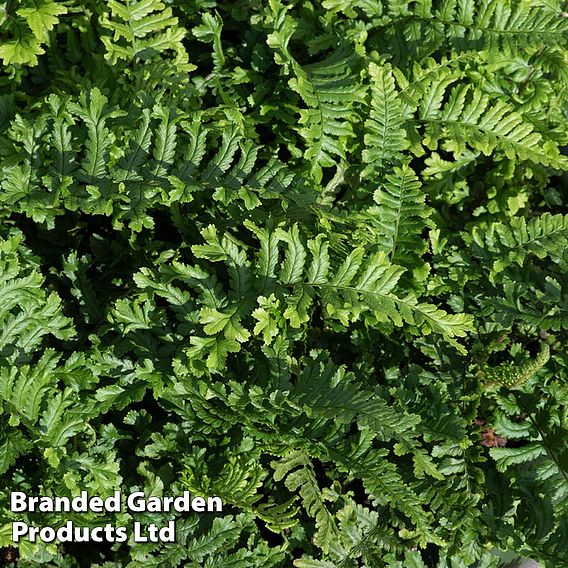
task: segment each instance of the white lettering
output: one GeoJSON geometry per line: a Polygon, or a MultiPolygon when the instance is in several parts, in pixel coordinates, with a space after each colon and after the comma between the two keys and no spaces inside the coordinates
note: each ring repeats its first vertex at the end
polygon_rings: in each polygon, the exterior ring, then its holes
{"type": "Polygon", "coordinates": [[[122,526],[116,528],[116,533],[115,542],[126,542],[128,539],[128,535],[126,527],[122,526]]]}
{"type": "Polygon", "coordinates": [[[90,511],[95,513],[99,513],[103,512],[103,501],[101,497],[95,496],[90,499],[89,504],[89,509],[90,511]]]}
{"type": "Polygon", "coordinates": [[[164,497],[163,500],[163,507],[162,511],[169,512],[171,509],[172,504],[174,504],[174,508],[176,511],[175,504],[176,498],[172,497],[164,497]]]}
{"type": "MultiPolygon", "coordinates": [[[[134,512],[143,512],[147,509],[145,507],[144,492],[134,492],[128,496],[127,501],[127,505],[128,509],[134,512]]],[[[140,542],[145,542],[144,540],[140,542]]]]}
{"type": "Polygon", "coordinates": [[[40,531],[40,527],[31,526],[30,528],[29,526],[28,534],[29,534],[28,538],[30,542],[34,542],[36,541],[36,537],[40,531]]]}
{"type": "Polygon", "coordinates": [[[23,492],[11,492],[10,497],[10,508],[11,512],[22,512],[27,510],[27,495],[23,492]]]}
{"type": "Polygon", "coordinates": [[[147,502],[147,506],[146,510],[149,512],[161,512],[163,509],[163,504],[161,499],[157,497],[152,496],[148,498],[147,502]]]}
{"type": "Polygon", "coordinates": [[[176,541],[175,521],[171,519],[166,526],[160,529],[158,538],[159,542],[172,543],[176,541]]]}
{"type": "Polygon", "coordinates": [[[139,543],[141,543],[148,542],[148,538],[142,535],[141,527],[141,523],[139,522],[134,522],[133,529],[133,538],[134,542],[139,543]]]}
{"type": "Polygon", "coordinates": [[[53,511],[60,512],[69,512],[71,509],[71,501],[69,497],[63,496],[56,496],[53,501],[53,511]]]}
{"type": "Polygon", "coordinates": [[[14,543],[18,543],[21,537],[27,534],[29,529],[28,525],[24,522],[12,522],[12,540],[14,543]]]}
{"type": "Polygon", "coordinates": [[[57,532],[57,540],[62,543],[69,542],[73,542],[75,536],[73,528],[73,524],[71,521],[67,521],[65,525],[59,528],[57,532]]]}
{"type": "Polygon", "coordinates": [[[222,501],[220,497],[208,497],[207,502],[207,511],[210,512],[214,511],[219,512],[223,511],[222,510],[222,501]]]}
{"type": "Polygon", "coordinates": [[[88,504],[88,495],[87,491],[83,490],[78,497],[74,497],[71,501],[71,507],[74,512],[88,512],[89,509],[88,504]]]}
{"type": "Polygon", "coordinates": [[[206,503],[204,498],[200,497],[196,497],[192,499],[192,509],[196,512],[204,512],[205,510],[205,505],[206,503]]]}
{"type": "Polygon", "coordinates": [[[42,541],[46,543],[50,543],[54,541],[56,537],[56,531],[51,527],[44,527],[39,531],[39,536],[42,541]]]}
{"type": "Polygon", "coordinates": [[[118,490],[114,492],[114,495],[109,497],[105,499],[105,503],[104,507],[107,512],[121,512],[121,506],[120,493],[118,490]]]}
{"type": "Polygon", "coordinates": [[[38,500],[38,507],[37,507],[40,512],[51,512],[55,511],[53,506],[54,504],[52,499],[48,497],[39,497],[38,500]]]}
{"type": "Polygon", "coordinates": [[[91,532],[91,540],[95,542],[103,542],[104,539],[100,536],[99,536],[102,531],[103,531],[103,527],[95,527],[91,532]]]}
{"type": "Polygon", "coordinates": [[[184,491],[182,496],[175,498],[173,505],[175,511],[180,512],[188,512],[191,510],[190,495],[189,491],[184,491]]]}

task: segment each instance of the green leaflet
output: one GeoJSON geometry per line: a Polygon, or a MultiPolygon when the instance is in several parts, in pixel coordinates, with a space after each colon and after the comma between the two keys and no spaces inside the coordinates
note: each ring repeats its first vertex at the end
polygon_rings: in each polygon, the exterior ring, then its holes
{"type": "Polygon", "coordinates": [[[133,231],[140,231],[144,227],[151,227],[154,221],[147,211],[159,203],[184,203],[192,201],[194,194],[211,191],[220,203],[230,203],[236,196],[249,211],[260,206],[259,197],[276,198],[282,193],[301,188],[301,183],[276,156],[257,165],[258,146],[243,140],[235,124],[223,132],[219,149],[205,160],[203,149],[206,140],[216,138],[216,134],[198,121],[189,121],[158,104],[150,108],[143,105],[127,113],[109,104],[109,98],[96,87],[80,96],[77,101],[63,101],[54,94],[47,101],[48,108],[30,131],[26,122],[18,117],[9,134],[15,143],[11,151],[14,164],[7,168],[2,177],[2,201],[29,213],[39,221],[48,220],[52,224],[55,217],[64,213],[55,206],[62,202],[71,210],[81,209],[94,214],[112,215],[116,223],[127,222],[133,231]],[[77,138],[70,136],[74,124],[82,135],[77,138]],[[117,125],[120,136],[110,130],[111,125],[117,125]]]}
{"type": "Polygon", "coordinates": [[[0,383],[1,398],[9,405],[14,421],[20,414],[22,419],[33,424],[38,419],[42,405],[43,399],[47,392],[53,388],[54,384],[53,374],[56,366],[58,358],[52,350],[45,353],[33,370],[27,365],[20,370],[3,368],[0,383]]]}
{"type": "Polygon", "coordinates": [[[350,138],[354,136],[353,125],[358,119],[355,108],[363,99],[365,93],[352,69],[359,65],[359,58],[349,46],[342,46],[326,59],[304,67],[295,60],[288,48],[288,42],[295,29],[289,18],[280,17],[275,23],[276,30],[268,37],[269,44],[278,54],[277,62],[291,68],[293,75],[289,82],[291,89],[300,95],[308,110],[300,110],[299,125],[299,132],[306,144],[306,158],[312,162],[311,173],[317,182],[321,181],[323,167],[331,167],[339,160],[345,157],[344,147],[350,138]]]}
{"type": "Polygon", "coordinates": [[[53,335],[61,339],[70,339],[74,334],[70,319],[62,314],[61,299],[53,292],[48,295],[42,287],[44,281],[33,264],[18,255],[20,238],[12,236],[11,240],[0,240],[0,293],[4,300],[0,313],[0,348],[6,357],[16,357],[19,352],[31,353],[41,345],[45,335],[53,335]]]}
{"type": "Polygon", "coordinates": [[[299,451],[288,455],[279,461],[271,464],[274,469],[274,476],[277,481],[286,477],[285,484],[288,489],[293,492],[298,491],[308,514],[315,518],[316,527],[315,542],[326,553],[339,536],[334,517],[327,508],[322,497],[310,462],[303,452],[299,451]]]}

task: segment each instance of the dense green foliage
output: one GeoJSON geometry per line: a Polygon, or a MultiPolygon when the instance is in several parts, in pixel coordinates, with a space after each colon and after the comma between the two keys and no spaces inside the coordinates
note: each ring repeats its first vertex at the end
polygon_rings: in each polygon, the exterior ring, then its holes
{"type": "MultiPolygon", "coordinates": [[[[12,514],[8,507],[9,490],[72,496],[84,489],[105,497],[114,491],[221,496],[226,506],[221,514],[178,515],[176,544],[20,545],[18,566],[91,566],[369,568],[499,566],[490,549],[516,550],[552,568],[568,566],[568,172],[567,158],[568,14],[561,0],[83,0],[9,0],[0,7],[0,430],[0,546],[9,547],[12,520],[57,525],[70,518],[82,525],[104,524],[96,514],[12,514]]],[[[168,515],[148,512],[141,520],[162,524],[168,515]]],[[[105,520],[128,525],[129,513],[105,520]]]]}

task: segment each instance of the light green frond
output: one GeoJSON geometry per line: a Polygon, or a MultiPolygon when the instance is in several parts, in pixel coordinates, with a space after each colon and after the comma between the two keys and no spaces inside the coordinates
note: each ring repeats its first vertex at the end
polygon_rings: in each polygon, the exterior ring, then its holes
{"type": "Polygon", "coordinates": [[[189,466],[184,469],[182,481],[194,494],[219,496],[224,503],[230,503],[246,510],[250,511],[254,505],[262,496],[257,492],[266,474],[260,464],[255,460],[236,455],[230,457],[227,463],[217,472],[208,479],[201,476],[199,471],[194,472],[189,466]]]}
{"type": "Polygon", "coordinates": [[[294,31],[289,19],[285,17],[277,20],[278,29],[269,36],[269,44],[279,51],[278,62],[290,67],[294,76],[289,82],[290,86],[302,99],[308,109],[300,109],[299,132],[306,144],[305,156],[312,164],[310,171],[315,180],[320,182],[323,174],[322,168],[331,167],[345,157],[345,147],[354,135],[353,124],[358,121],[356,106],[364,101],[365,89],[357,77],[356,70],[360,64],[360,57],[347,45],[341,46],[326,58],[321,61],[303,66],[298,63],[289,50],[288,43],[294,31]]]}
{"type": "Polygon", "coordinates": [[[59,357],[52,349],[46,352],[35,366],[25,365],[21,369],[5,367],[0,367],[0,397],[7,406],[12,416],[12,422],[20,417],[29,425],[34,424],[38,418],[46,395],[56,381],[54,373],[59,357]]]}
{"type": "Polygon", "coordinates": [[[530,122],[526,120],[508,103],[500,99],[495,99],[480,90],[472,89],[469,84],[460,83],[447,93],[445,89],[448,81],[431,83],[428,98],[423,98],[418,112],[417,123],[425,125],[423,145],[432,150],[438,149],[440,140],[444,139],[450,141],[445,144],[445,149],[451,151],[456,158],[469,149],[488,155],[497,151],[501,152],[508,158],[535,162],[561,169],[566,168],[566,158],[560,155],[558,147],[550,141],[545,142],[530,122]],[[445,103],[443,96],[449,97],[445,103]],[[432,93],[438,93],[435,97],[432,93]]]}
{"type": "Polygon", "coordinates": [[[88,93],[81,95],[79,101],[70,105],[70,110],[83,121],[87,134],[85,145],[86,152],[81,164],[85,181],[93,185],[102,184],[102,180],[107,172],[109,157],[109,151],[113,140],[107,120],[116,115],[107,107],[108,99],[97,87],[88,93]]]}
{"type": "Polygon", "coordinates": [[[135,58],[149,59],[155,54],[170,51],[175,52],[175,64],[185,71],[191,70],[191,66],[187,66],[188,58],[182,43],[187,31],[179,25],[178,18],[174,17],[171,8],[158,0],[136,0],[132,1],[108,0],[107,5],[110,11],[102,17],[102,26],[110,31],[113,35],[103,35],[101,38],[107,50],[106,57],[114,64],[121,60],[130,62],[135,58]]]}
{"type": "Polygon", "coordinates": [[[370,62],[369,69],[369,76],[371,84],[371,96],[369,117],[365,122],[365,133],[364,137],[365,147],[362,154],[363,161],[368,164],[362,175],[369,175],[377,169],[381,169],[394,160],[407,147],[406,134],[403,127],[404,123],[403,110],[399,94],[396,89],[391,67],[387,65],[378,65],[370,62]]]}
{"type": "Polygon", "coordinates": [[[0,308],[0,351],[3,351],[5,356],[11,356],[20,351],[29,353],[42,343],[44,336],[51,335],[63,339],[68,339],[74,335],[70,319],[63,315],[60,299],[55,292],[48,294],[43,288],[44,280],[34,269],[30,267],[15,253],[20,241],[17,237],[6,241],[0,241],[0,294],[5,300],[0,308]]]}
{"type": "Polygon", "coordinates": [[[523,266],[527,259],[533,255],[540,259],[549,257],[556,262],[561,262],[568,246],[568,215],[544,213],[528,221],[523,217],[513,217],[509,223],[493,223],[485,228],[477,227],[473,229],[471,237],[481,250],[490,253],[491,257],[497,257],[493,264],[493,272],[498,273],[513,265],[523,266]]]}
{"type": "Polygon", "coordinates": [[[19,2],[14,5],[6,5],[3,11],[10,11],[6,22],[0,19],[2,25],[3,37],[0,41],[0,58],[6,67],[26,65],[32,67],[38,65],[38,56],[45,54],[44,48],[48,40],[49,32],[59,23],[60,17],[68,12],[67,8],[64,3],[51,0],[34,0],[33,2],[29,1],[19,2]]]}
{"type": "Polygon", "coordinates": [[[514,2],[507,0],[444,0],[434,5],[428,1],[419,1],[415,6],[405,1],[400,3],[401,12],[398,18],[393,18],[393,25],[403,26],[404,33],[408,41],[421,41],[426,48],[449,43],[453,47],[461,51],[469,49],[484,49],[517,50],[520,43],[538,39],[544,43],[553,44],[562,44],[568,25],[561,15],[561,10],[556,10],[548,3],[536,3],[529,0],[514,2]]]}

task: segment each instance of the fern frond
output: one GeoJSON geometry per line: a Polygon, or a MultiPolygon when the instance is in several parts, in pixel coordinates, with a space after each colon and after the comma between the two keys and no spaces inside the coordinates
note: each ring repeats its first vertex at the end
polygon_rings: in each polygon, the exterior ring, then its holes
{"type": "Polygon", "coordinates": [[[131,61],[135,58],[150,59],[154,54],[172,50],[175,54],[175,64],[190,71],[191,66],[187,66],[188,57],[182,43],[187,31],[179,25],[178,18],[173,16],[171,8],[158,0],[108,0],[107,4],[111,13],[105,13],[102,18],[103,27],[113,32],[112,36],[104,34],[101,38],[107,50],[106,57],[114,64],[121,60],[131,61]]]}
{"type": "Polygon", "coordinates": [[[18,237],[6,241],[0,240],[0,297],[5,297],[5,302],[0,308],[0,351],[7,355],[12,355],[19,350],[27,354],[41,344],[43,337],[50,334],[61,339],[69,339],[74,333],[71,324],[71,320],[63,315],[60,298],[53,292],[49,295],[42,289],[43,279],[35,270],[25,265],[16,253],[19,243],[18,237]]]}
{"type": "Polygon", "coordinates": [[[444,543],[431,531],[429,519],[432,513],[426,510],[421,496],[417,495],[415,491],[402,481],[402,477],[394,463],[381,458],[379,451],[371,452],[363,459],[352,465],[353,472],[361,478],[366,491],[375,507],[389,505],[401,510],[411,521],[415,528],[412,532],[423,545],[428,542],[444,543]]]}
{"type": "Polygon", "coordinates": [[[486,42],[494,40],[495,36],[515,37],[515,42],[523,38],[545,38],[551,42],[560,42],[562,37],[568,30],[568,24],[559,15],[556,11],[548,9],[543,5],[538,6],[531,2],[525,1],[513,3],[508,0],[483,0],[479,3],[472,0],[467,0],[456,5],[453,0],[445,0],[437,15],[437,19],[447,26],[452,36],[459,37],[465,32],[465,37],[470,40],[484,38],[486,42]]]}
{"type": "Polygon", "coordinates": [[[446,140],[444,147],[458,157],[469,148],[487,155],[500,151],[509,159],[519,159],[551,166],[557,169],[564,169],[568,163],[565,156],[561,156],[557,145],[551,141],[544,142],[541,135],[536,131],[531,123],[527,121],[506,102],[500,99],[496,100],[467,84],[460,83],[451,90],[447,102],[442,104],[447,86],[451,81],[431,83],[429,98],[423,98],[419,108],[417,122],[425,125],[425,135],[423,144],[430,150],[436,150],[442,138],[446,140]]]}
{"type": "Polygon", "coordinates": [[[260,206],[260,198],[272,198],[297,192],[304,187],[304,182],[290,171],[277,157],[270,157],[263,161],[258,152],[259,148],[250,141],[245,141],[238,125],[234,124],[223,130],[219,146],[214,155],[207,160],[205,153],[206,144],[211,142],[213,132],[204,127],[199,121],[191,122],[182,121],[181,126],[190,138],[185,144],[183,167],[174,169],[168,178],[174,189],[163,193],[164,203],[172,203],[190,201],[194,192],[207,191],[212,193],[214,199],[226,205],[237,199],[241,200],[248,211],[260,206]]]}
{"type": "Polygon", "coordinates": [[[0,26],[2,30],[2,39],[0,43],[0,57],[6,67],[24,65],[35,67],[39,63],[38,56],[45,53],[44,47],[48,39],[48,34],[59,22],[59,17],[69,12],[63,2],[56,2],[52,0],[36,0],[32,2],[25,1],[12,5],[7,4],[2,10],[7,17],[0,20],[0,26]]]}
{"type": "Polygon", "coordinates": [[[266,473],[258,462],[254,458],[250,459],[243,455],[232,455],[216,475],[203,476],[200,471],[194,471],[190,466],[186,466],[183,473],[182,481],[194,494],[205,495],[215,495],[220,497],[224,503],[230,503],[250,512],[254,504],[262,497],[258,492],[266,473]]]}
{"type": "Polygon", "coordinates": [[[459,2],[455,0],[444,0],[433,7],[432,3],[419,2],[418,9],[403,1],[401,13],[392,19],[392,25],[402,27],[407,41],[423,42],[419,46],[424,46],[428,54],[449,43],[454,49],[461,51],[471,50],[494,49],[516,51],[523,41],[533,41],[537,38],[544,44],[562,44],[564,36],[568,30],[568,25],[560,12],[543,3],[537,4],[527,0],[516,2],[509,0],[463,0],[459,2]]]}
{"type": "Polygon", "coordinates": [[[53,396],[50,398],[40,419],[41,431],[41,440],[47,447],[54,448],[64,447],[67,441],[76,434],[84,429],[86,425],[87,413],[82,409],[76,407],[77,395],[71,388],[67,388],[63,391],[54,392],[53,396]]]}
{"type": "Polygon", "coordinates": [[[492,295],[479,303],[491,312],[495,312],[496,318],[505,325],[512,325],[517,321],[522,321],[533,329],[531,333],[536,333],[540,330],[559,330],[568,328],[568,321],[566,317],[568,313],[568,293],[557,279],[547,276],[543,282],[538,282],[535,287],[526,281],[526,276],[517,275],[513,272],[503,277],[503,292],[502,296],[492,295]]]}
{"type": "Polygon", "coordinates": [[[98,88],[94,88],[88,93],[83,93],[79,99],[79,103],[70,103],[70,110],[83,121],[86,129],[87,136],[85,144],[85,154],[81,162],[83,177],[85,182],[94,186],[98,185],[103,190],[109,159],[109,153],[113,140],[107,121],[109,119],[117,116],[115,112],[108,108],[108,99],[98,88]]]}
{"type": "Polygon", "coordinates": [[[492,258],[499,257],[493,262],[492,272],[496,274],[514,264],[522,267],[526,261],[532,254],[541,260],[549,256],[554,262],[561,262],[568,247],[568,215],[545,213],[528,221],[523,217],[513,217],[508,224],[502,223],[492,223],[487,228],[475,227],[472,232],[471,237],[474,243],[480,247],[480,255],[490,254],[492,258]]]}
{"type": "Polygon", "coordinates": [[[321,168],[332,167],[339,161],[345,158],[345,147],[354,135],[353,124],[359,120],[355,107],[364,101],[365,89],[356,75],[355,71],[361,64],[360,58],[352,48],[343,44],[324,60],[303,66],[298,63],[289,50],[289,41],[294,32],[294,23],[282,12],[274,21],[276,30],[268,36],[268,44],[278,52],[277,62],[292,70],[294,77],[289,80],[289,85],[303,100],[308,109],[300,109],[299,132],[306,144],[305,157],[312,162],[310,172],[317,182],[321,181],[323,173],[321,168]]]}
{"type": "Polygon", "coordinates": [[[254,514],[267,523],[267,527],[274,532],[280,533],[284,530],[289,529],[297,525],[299,521],[297,517],[299,509],[294,504],[297,499],[293,498],[281,504],[276,504],[272,502],[259,504],[254,507],[254,514]]]}
{"type": "Polygon", "coordinates": [[[202,564],[206,557],[217,555],[222,555],[229,545],[233,544],[238,540],[241,530],[240,523],[232,517],[226,516],[224,517],[215,517],[212,522],[211,529],[205,534],[196,538],[189,539],[185,544],[185,553],[188,558],[195,563],[202,564]]]}
{"type": "Polygon", "coordinates": [[[4,367],[0,367],[0,398],[9,405],[8,409],[12,416],[12,422],[20,417],[29,425],[34,424],[39,416],[45,396],[55,382],[54,373],[59,357],[53,350],[47,350],[37,364],[32,367],[25,365],[21,369],[4,367]]]}
{"type": "Polygon", "coordinates": [[[58,196],[65,193],[72,184],[73,180],[72,175],[76,168],[75,157],[69,150],[72,146],[72,139],[71,128],[75,121],[73,116],[67,108],[64,101],[56,95],[51,95],[48,99],[48,103],[51,110],[52,122],[50,138],[52,147],[51,151],[52,163],[48,180],[51,192],[58,196]]]}
{"type": "Polygon", "coordinates": [[[321,179],[321,168],[335,166],[337,159],[345,159],[345,147],[349,139],[354,136],[352,125],[356,119],[354,115],[354,105],[363,101],[364,91],[353,71],[357,66],[358,60],[357,56],[345,49],[339,49],[325,60],[304,67],[294,64],[296,78],[290,81],[290,85],[302,98],[309,109],[300,111],[300,133],[305,140],[308,147],[305,156],[307,160],[313,160],[312,172],[317,180],[321,179]]]}
{"type": "Polygon", "coordinates": [[[148,160],[150,156],[150,151],[153,132],[151,126],[151,110],[146,108],[142,110],[138,126],[130,139],[128,144],[129,150],[119,161],[116,176],[117,181],[127,184],[128,182],[137,181],[142,179],[142,167],[148,160]]]}
{"type": "Polygon", "coordinates": [[[339,532],[335,518],[326,505],[309,457],[303,450],[296,450],[276,461],[271,462],[274,472],[275,481],[283,480],[287,489],[294,493],[298,491],[307,514],[315,520],[316,530],[314,537],[314,543],[321,547],[326,554],[338,539],[339,532]]]}
{"type": "MultiPolygon", "coordinates": [[[[280,243],[285,243],[286,249],[280,274],[272,278],[271,290],[277,291],[276,299],[282,299],[288,306],[284,315],[296,329],[309,320],[309,309],[316,297],[322,306],[326,316],[340,321],[345,325],[362,317],[369,322],[390,322],[396,326],[411,325],[425,333],[440,333],[451,343],[457,346],[454,337],[463,337],[471,327],[471,318],[464,314],[450,315],[434,306],[419,302],[414,295],[399,296],[395,291],[404,268],[390,263],[383,251],[365,257],[361,248],[355,249],[334,267],[329,258],[323,235],[307,240],[307,249],[296,226],[288,231],[281,229],[267,232],[249,223],[249,228],[259,237],[261,258],[260,271],[254,270],[237,245],[226,236],[220,237],[210,228],[202,233],[208,244],[204,245],[195,245],[191,248],[197,256],[218,262],[227,261],[233,283],[232,288],[236,298],[246,298],[245,290],[250,290],[250,285],[238,282],[262,282],[262,293],[266,289],[267,269],[273,273],[280,243]],[[312,258],[306,270],[309,250],[312,258]],[[272,269],[267,264],[267,257],[271,257],[272,269]],[[308,274],[315,276],[316,280],[308,280],[308,274]]],[[[215,316],[219,324],[232,313],[239,321],[255,304],[249,302],[250,295],[246,301],[238,303],[238,312],[230,310],[215,316]]],[[[257,327],[258,333],[270,325],[269,313],[261,305],[262,312],[255,312],[259,318],[268,318],[261,327],[257,327]]]]}
{"type": "Polygon", "coordinates": [[[26,453],[32,447],[32,443],[26,439],[22,432],[18,429],[7,425],[2,425],[0,428],[0,474],[7,472],[16,462],[19,456],[26,453]]]}
{"type": "Polygon", "coordinates": [[[316,358],[305,361],[305,365],[290,393],[290,402],[300,407],[312,418],[324,418],[347,424],[356,420],[361,429],[368,428],[373,434],[385,439],[406,435],[420,421],[418,416],[398,412],[387,404],[375,391],[361,387],[351,373],[346,373],[344,368],[338,367],[321,355],[316,358]]]}
{"type": "Polygon", "coordinates": [[[365,148],[362,154],[363,161],[368,164],[363,172],[363,176],[368,175],[376,169],[382,169],[402,152],[407,146],[402,105],[396,90],[391,68],[388,64],[379,66],[371,62],[368,69],[371,85],[371,96],[369,117],[365,122],[365,132],[364,136],[365,148]]]}
{"type": "MultiPolygon", "coordinates": [[[[39,174],[39,169],[41,161],[41,147],[45,136],[47,125],[47,118],[43,116],[33,123],[16,114],[7,135],[13,140],[15,150],[19,159],[8,165],[3,172],[0,184],[3,191],[0,200],[9,205],[13,205],[21,200],[31,200],[36,197],[41,184],[41,178],[39,174]]],[[[42,220],[45,220],[46,214],[41,214],[42,220]]],[[[25,209],[30,210],[29,204],[25,209]]]]}
{"type": "Polygon", "coordinates": [[[550,349],[547,343],[541,343],[539,352],[535,358],[526,362],[522,366],[517,366],[511,363],[505,363],[495,367],[490,367],[486,366],[481,369],[481,379],[485,387],[489,387],[497,385],[513,389],[520,387],[546,364],[550,357],[550,349]]]}
{"type": "Polygon", "coordinates": [[[421,188],[421,184],[412,169],[407,164],[394,169],[393,173],[387,176],[385,180],[375,192],[373,196],[376,206],[369,208],[359,215],[360,222],[366,224],[365,231],[357,232],[362,242],[370,245],[377,243],[379,249],[385,252],[393,264],[409,267],[417,267],[417,261],[426,249],[426,243],[422,237],[422,233],[429,223],[428,218],[431,212],[430,208],[425,205],[425,195],[421,188]]]}
{"type": "Polygon", "coordinates": [[[228,205],[238,198],[246,212],[260,207],[262,198],[271,199],[283,196],[287,199],[306,195],[305,182],[275,156],[259,156],[259,147],[250,140],[244,140],[240,126],[231,120],[220,136],[216,129],[202,124],[199,117],[189,120],[185,114],[173,112],[160,103],[150,108],[133,108],[128,114],[109,103],[109,98],[96,87],[80,96],[78,100],[68,100],[52,95],[47,100],[48,108],[38,114],[33,125],[19,116],[13,119],[10,130],[10,165],[3,170],[0,184],[3,190],[1,201],[26,213],[39,222],[47,221],[51,224],[64,207],[96,214],[112,215],[117,222],[126,222],[135,233],[153,226],[154,221],[148,210],[158,205],[166,205],[179,212],[179,206],[192,200],[197,193],[209,195],[220,204],[228,205]],[[206,145],[218,148],[206,156],[206,145]]]}
{"type": "Polygon", "coordinates": [[[220,70],[223,66],[225,62],[225,58],[221,40],[221,34],[223,25],[223,21],[217,14],[213,15],[205,12],[202,17],[202,24],[193,28],[192,31],[193,35],[201,41],[213,44],[213,52],[212,56],[216,70],[220,70]]]}

